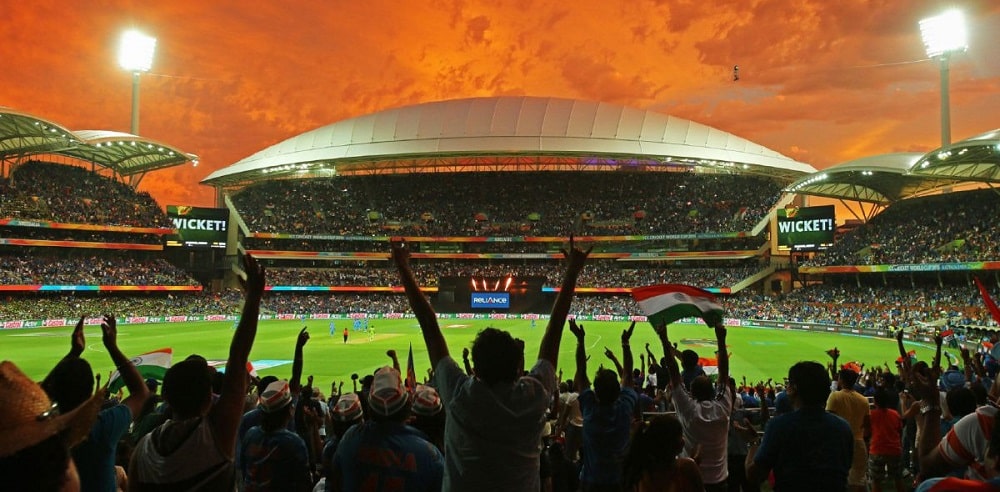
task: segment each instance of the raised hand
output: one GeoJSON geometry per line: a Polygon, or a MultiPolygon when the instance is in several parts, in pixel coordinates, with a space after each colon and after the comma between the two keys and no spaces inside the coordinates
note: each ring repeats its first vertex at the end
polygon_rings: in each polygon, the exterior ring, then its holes
{"type": "Polygon", "coordinates": [[[300,331],[297,338],[297,347],[304,347],[310,338],[310,336],[307,331],[307,327],[304,326],[300,331]]]}
{"type": "Polygon", "coordinates": [[[106,348],[117,347],[117,336],[116,319],[114,315],[104,315],[101,325],[102,331],[102,340],[106,348]]]}
{"type": "Polygon", "coordinates": [[[463,359],[468,359],[470,355],[470,351],[468,347],[463,347],[462,354],[463,359]]]}
{"type": "Polygon", "coordinates": [[[605,350],[604,355],[608,358],[612,360],[613,360],[617,359],[614,353],[610,348],[606,347],[605,346],[605,350]]]}
{"type": "Polygon", "coordinates": [[[661,323],[661,324],[653,326],[654,332],[658,335],[661,340],[665,340],[668,339],[667,327],[665,323],[661,323]]]}
{"type": "Polygon", "coordinates": [[[583,325],[577,325],[574,318],[567,321],[568,322],[570,330],[576,337],[578,341],[582,341],[585,337],[585,333],[583,325]]]}
{"type": "Polygon", "coordinates": [[[69,355],[73,357],[79,357],[85,349],[86,343],[83,329],[85,317],[81,316],[80,320],[77,322],[71,335],[71,347],[69,355]]]}
{"type": "Polygon", "coordinates": [[[587,257],[593,249],[593,244],[585,251],[575,246],[574,236],[573,238],[572,234],[569,238],[569,250],[562,248],[560,248],[565,258],[569,259],[569,265],[570,269],[577,270],[582,269],[587,257]]]}
{"type": "Polygon", "coordinates": [[[386,355],[392,359],[394,360],[397,358],[397,354],[395,350],[394,349],[390,349],[386,351],[386,355]]]}
{"type": "Polygon", "coordinates": [[[397,266],[403,266],[408,265],[410,256],[409,248],[401,241],[395,241],[391,243],[391,257],[397,266]]]}
{"type": "Polygon", "coordinates": [[[635,321],[632,321],[628,329],[623,331],[621,337],[621,342],[624,344],[629,344],[630,339],[634,331],[636,323],[635,321]]]}
{"type": "Polygon", "coordinates": [[[246,273],[246,279],[240,279],[241,284],[247,295],[260,296],[263,294],[265,286],[265,268],[257,262],[257,260],[249,253],[244,254],[244,269],[246,273]]]}

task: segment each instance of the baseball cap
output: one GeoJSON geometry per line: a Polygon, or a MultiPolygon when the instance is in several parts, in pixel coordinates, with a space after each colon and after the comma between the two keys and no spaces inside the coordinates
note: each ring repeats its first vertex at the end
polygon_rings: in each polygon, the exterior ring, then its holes
{"type": "Polygon", "coordinates": [[[264,392],[260,395],[259,402],[261,410],[267,413],[274,413],[284,408],[291,403],[292,399],[289,386],[287,380],[279,380],[269,384],[266,388],[264,392]]]}
{"type": "Polygon", "coordinates": [[[391,367],[386,366],[379,369],[375,374],[373,378],[369,395],[369,406],[373,413],[384,416],[390,416],[404,408],[408,402],[409,396],[404,386],[399,372],[391,367]]]}
{"type": "Polygon", "coordinates": [[[335,420],[342,422],[349,422],[363,418],[363,411],[360,398],[356,393],[348,393],[341,395],[333,407],[332,411],[332,415],[335,420]]]}

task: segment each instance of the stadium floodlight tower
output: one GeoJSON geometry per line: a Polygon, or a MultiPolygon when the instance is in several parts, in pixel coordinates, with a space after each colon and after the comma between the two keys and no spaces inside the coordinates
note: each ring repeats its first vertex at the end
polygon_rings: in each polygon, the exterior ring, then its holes
{"type": "Polygon", "coordinates": [[[136,30],[129,30],[122,34],[118,55],[119,65],[126,70],[132,72],[132,97],[130,133],[138,136],[139,126],[139,88],[140,74],[149,71],[151,68],[156,45],[156,38],[148,36],[136,30]]]}
{"type": "Polygon", "coordinates": [[[967,31],[963,13],[955,8],[939,15],[921,20],[919,26],[928,58],[939,58],[940,64],[941,129],[941,147],[951,144],[949,85],[949,61],[952,53],[964,52],[967,48],[967,31]]]}

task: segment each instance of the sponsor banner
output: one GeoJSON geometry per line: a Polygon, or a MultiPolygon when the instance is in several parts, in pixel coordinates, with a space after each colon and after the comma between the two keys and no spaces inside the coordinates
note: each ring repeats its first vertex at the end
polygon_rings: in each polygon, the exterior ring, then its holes
{"type": "Polygon", "coordinates": [[[205,318],[206,321],[224,321],[228,319],[228,316],[224,315],[206,315],[205,318]]]}
{"type": "Polygon", "coordinates": [[[67,326],[67,319],[47,319],[43,321],[43,326],[48,327],[56,327],[67,326]]]}
{"type": "Polygon", "coordinates": [[[129,324],[136,324],[147,323],[149,318],[147,317],[128,317],[124,320],[129,324]]]}
{"type": "Polygon", "coordinates": [[[508,315],[505,313],[494,313],[490,314],[489,319],[499,320],[503,320],[508,319],[508,315]]]}
{"type": "Polygon", "coordinates": [[[365,319],[369,317],[368,313],[349,313],[349,319],[365,319]]]}
{"type": "Polygon", "coordinates": [[[506,292],[491,292],[489,293],[472,293],[470,307],[475,308],[484,308],[486,309],[501,308],[505,309],[510,307],[510,294],[506,292]]]}
{"type": "Polygon", "coordinates": [[[186,316],[170,316],[166,318],[167,323],[168,322],[174,323],[179,322],[184,322],[188,321],[188,317],[186,316]]]}
{"type": "Polygon", "coordinates": [[[284,313],[282,314],[278,314],[276,315],[276,319],[281,320],[292,320],[296,318],[295,314],[289,313],[284,313]]]}
{"type": "Polygon", "coordinates": [[[316,313],[318,314],[314,314],[310,317],[313,319],[329,319],[331,314],[327,313],[316,313]]]}
{"type": "Polygon", "coordinates": [[[3,328],[6,329],[14,329],[23,328],[24,326],[24,321],[10,321],[4,322],[3,328]]]}
{"type": "Polygon", "coordinates": [[[475,315],[471,313],[457,313],[456,316],[459,319],[474,319],[475,315]]]}
{"type": "Polygon", "coordinates": [[[404,317],[404,313],[386,313],[382,316],[386,319],[403,319],[404,317]]]}

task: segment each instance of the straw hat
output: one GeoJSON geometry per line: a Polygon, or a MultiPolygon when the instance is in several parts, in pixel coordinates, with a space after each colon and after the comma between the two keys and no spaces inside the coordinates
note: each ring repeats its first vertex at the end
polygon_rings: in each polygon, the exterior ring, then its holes
{"type": "Polygon", "coordinates": [[[0,365],[0,458],[8,456],[35,445],[65,430],[69,431],[66,440],[67,447],[71,447],[82,441],[89,433],[103,402],[106,389],[102,389],[74,410],[66,413],[60,413],[57,404],[53,403],[42,388],[28,377],[15,365],[9,361],[2,361],[0,365]]]}

